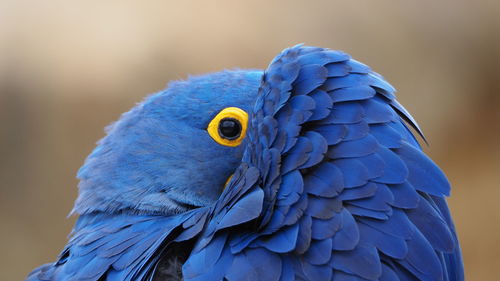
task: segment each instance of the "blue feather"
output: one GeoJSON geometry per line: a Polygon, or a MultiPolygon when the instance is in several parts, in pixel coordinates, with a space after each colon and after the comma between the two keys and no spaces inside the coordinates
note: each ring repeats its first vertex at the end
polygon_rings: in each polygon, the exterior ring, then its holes
{"type": "Polygon", "coordinates": [[[391,205],[399,208],[408,209],[417,208],[420,197],[413,186],[407,182],[400,184],[394,184],[388,185],[394,197],[394,201],[391,205]]]}
{"type": "Polygon", "coordinates": [[[339,51],[325,50],[319,51],[312,51],[303,55],[298,58],[298,63],[302,65],[314,64],[325,65],[325,64],[339,62],[349,60],[351,57],[347,54],[339,51]]]}
{"type": "Polygon", "coordinates": [[[301,127],[299,125],[303,120],[296,120],[297,116],[293,116],[293,111],[288,104],[286,106],[280,109],[277,113],[275,118],[278,122],[278,125],[286,135],[286,143],[285,147],[282,151],[283,153],[288,151],[292,147],[294,146],[297,140],[297,136],[299,135],[301,127]]]}
{"type": "Polygon", "coordinates": [[[352,69],[349,65],[350,60],[346,62],[348,63],[343,62],[335,63],[330,63],[326,65],[325,66],[328,71],[328,77],[340,77],[348,75],[349,73],[352,69]]]}
{"type": "Polygon", "coordinates": [[[346,209],[354,215],[358,217],[363,217],[376,219],[383,220],[387,220],[389,217],[389,212],[383,211],[378,211],[364,208],[348,204],[346,204],[346,209]]]}
{"type": "Polygon", "coordinates": [[[229,227],[249,221],[253,219],[257,218],[261,211],[263,198],[263,192],[260,188],[256,188],[248,194],[240,199],[236,204],[232,206],[225,215],[219,222],[217,226],[218,230],[229,227]]]}
{"type": "Polygon", "coordinates": [[[274,119],[269,117],[265,117],[259,126],[260,136],[261,136],[259,140],[265,147],[269,147],[272,145],[275,140],[277,136],[278,131],[277,133],[278,122],[274,119]]]}
{"type": "Polygon", "coordinates": [[[344,187],[349,188],[360,186],[366,184],[369,178],[369,174],[367,170],[363,164],[359,160],[353,159],[339,159],[332,162],[338,168],[339,168],[342,173],[344,182],[344,187]]]}
{"type": "Polygon", "coordinates": [[[332,276],[332,269],[328,266],[320,266],[311,264],[306,261],[302,261],[302,269],[304,273],[308,280],[331,280],[332,276]]]}
{"type": "Polygon", "coordinates": [[[371,247],[362,245],[358,245],[356,248],[350,251],[336,251],[332,258],[331,264],[333,268],[349,273],[357,275],[357,276],[371,280],[377,280],[381,276],[382,272],[382,268],[379,256],[377,251],[375,247],[371,247]]]}
{"type": "Polygon", "coordinates": [[[233,235],[233,236],[230,242],[230,249],[232,254],[236,254],[239,253],[248,247],[252,242],[258,238],[259,238],[259,235],[255,233],[246,233],[242,234],[240,233],[233,235]]]}
{"type": "Polygon", "coordinates": [[[397,259],[404,259],[408,252],[408,248],[405,239],[382,233],[374,228],[371,227],[364,224],[359,224],[360,236],[363,243],[368,243],[376,247],[379,251],[388,256],[397,259]]]}
{"type": "Polygon", "coordinates": [[[364,115],[364,109],[359,103],[355,102],[340,102],[335,104],[332,109],[330,115],[325,118],[318,123],[325,124],[345,124],[358,123],[363,119],[364,115]]]}
{"type": "Polygon", "coordinates": [[[354,188],[344,189],[338,198],[343,201],[346,201],[360,199],[373,196],[375,193],[377,189],[377,184],[370,182],[365,185],[358,187],[354,188]]]}
{"type": "Polygon", "coordinates": [[[393,209],[393,213],[389,219],[383,221],[366,218],[358,218],[358,221],[389,235],[406,239],[410,239],[415,231],[411,223],[404,212],[397,209],[393,209]]]}
{"type": "Polygon", "coordinates": [[[304,212],[307,207],[307,195],[302,193],[301,197],[298,202],[294,204],[286,214],[285,219],[283,223],[283,225],[291,225],[297,223],[297,222],[302,216],[304,212]]]}
{"type": "Polygon", "coordinates": [[[304,257],[310,264],[316,265],[320,265],[327,264],[331,258],[332,252],[332,239],[328,238],[323,240],[313,240],[309,248],[304,257]]]}
{"type": "Polygon", "coordinates": [[[287,77],[287,79],[285,80],[292,81],[296,80],[299,74],[300,70],[300,64],[297,62],[289,62],[291,63],[287,63],[281,66],[280,72],[281,72],[283,77],[287,77]]]}
{"type": "Polygon", "coordinates": [[[281,230],[269,236],[265,236],[260,239],[255,241],[254,243],[256,246],[260,246],[265,248],[272,252],[279,253],[284,253],[289,252],[294,249],[297,242],[299,226],[298,224],[293,224],[295,225],[285,227],[281,230]]]}
{"type": "Polygon", "coordinates": [[[411,238],[407,241],[408,253],[404,260],[398,260],[397,262],[414,275],[421,280],[442,280],[442,269],[440,261],[435,251],[418,229],[415,229],[411,238]]]}
{"type": "MultiPolygon", "coordinates": [[[[336,83],[332,83],[327,89],[328,91],[332,90],[330,94],[334,103],[350,101],[364,100],[372,98],[376,93],[374,89],[361,83],[358,85],[355,83],[343,85],[342,84],[338,85],[336,83]]],[[[335,79],[339,78],[332,78],[327,81],[335,79]]]]}
{"type": "Polygon", "coordinates": [[[227,271],[225,277],[229,280],[258,280],[260,277],[258,272],[259,268],[254,268],[250,263],[245,253],[235,255],[234,259],[231,266],[227,271]]]}
{"type": "Polygon", "coordinates": [[[370,79],[371,84],[370,85],[376,89],[378,93],[380,93],[388,99],[392,101],[395,97],[393,93],[396,91],[395,88],[386,81],[380,75],[372,73],[368,75],[373,79],[370,79]]]}
{"type": "Polygon", "coordinates": [[[343,182],[343,176],[341,170],[336,166],[328,162],[322,163],[309,173],[305,175],[304,182],[305,189],[307,193],[323,197],[333,197],[337,195],[341,192],[344,187],[343,182]]]}
{"type": "Polygon", "coordinates": [[[453,222],[448,208],[446,202],[444,198],[430,195],[430,197],[436,205],[436,206],[440,211],[444,219],[447,223],[453,236],[455,243],[455,247],[452,253],[446,254],[444,255],[446,271],[448,272],[448,275],[451,280],[464,280],[464,270],[462,262],[461,251],[460,247],[453,222]]]}
{"type": "Polygon", "coordinates": [[[405,162],[405,163],[409,171],[408,180],[417,190],[438,196],[449,195],[450,191],[450,186],[446,177],[436,164],[421,151],[405,142],[403,142],[402,147],[394,150],[405,162]]]}
{"type": "MultiPolygon", "coordinates": [[[[195,246],[192,253],[183,266],[183,274],[185,279],[192,279],[197,278],[204,274],[208,270],[214,267],[223,255],[225,245],[227,238],[227,234],[221,234],[211,240],[210,244],[207,246],[202,248],[198,248],[195,246]]],[[[230,251],[226,248],[226,255],[229,255],[230,251]]]]}
{"type": "Polygon", "coordinates": [[[347,210],[343,209],[340,213],[342,227],[337,231],[333,237],[332,249],[340,251],[352,250],[358,244],[360,236],[359,235],[359,231],[358,226],[353,217],[347,210]]]}
{"type": "Polygon", "coordinates": [[[390,214],[393,210],[387,211],[378,211],[356,206],[350,204],[346,204],[346,209],[353,215],[359,218],[360,217],[372,218],[374,219],[385,220],[389,219],[390,214]]]}
{"type": "Polygon", "coordinates": [[[391,122],[386,123],[386,124],[396,131],[400,136],[403,142],[404,141],[405,141],[409,143],[415,147],[417,147],[421,149],[421,147],[414,135],[412,133],[404,123],[400,121],[393,121],[391,122]]]}
{"type": "Polygon", "coordinates": [[[358,276],[347,273],[342,271],[336,270],[334,270],[333,277],[334,279],[332,280],[351,281],[373,281],[358,276]]]}
{"type": "Polygon", "coordinates": [[[382,175],[383,175],[385,167],[385,163],[381,157],[378,154],[374,153],[366,156],[356,158],[365,166],[365,167],[368,172],[368,177],[371,179],[376,178],[382,175]]]}
{"type": "Polygon", "coordinates": [[[310,142],[312,146],[312,151],[310,151],[308,155],[308,159],[305,163],[300,166],[300,169],[309,168],[319,163],[323,160],[324,156],[328,149],[328,145],[326,140],[322,135],[314,131],[310,131],[305,134],[305,136],[310,142]]]}
{"type": "Polygon", "coordinates": [[[418,124],[411,115],[398,101],[394,100],[392,100],[390,104],[404,120],[408,122],[412,128],[414,128],[416,132],[420,135],[426,143],[426,139],[423,133],[418,124]]]}
{"type": "Polygon", "coordinates": [[[389,190],[385,185],[379,185],[375,193],[372,197],[355,200],[349,201],[349,204],[363,208],[372,210],[377,211],[390,211],[392,202],[393,202],[394,198],[392,194],[389,190]]]}
{"type": "MultiPolygon", "coordinates": [[[[228,248],[224,248],[219,259],[219,257],[213,260],[213,267],[196,268],[204,271],[193,272],[194,267],[190,267],[195,264],[189,264],[190,259],[184,264],[183,269],[183,277],[188,280],[199,281],[207,280],[209,278],[215,280],[223,280],[227,270],[233,262],[234,257],[231,253],[228,248]]],[[[208,255],[204,257],[207,259],[213,259],[208,255]]]]}
{"type": "Polygon", "coordinates": [[[323,119],[329,115],[331,111],[333,104],[333,102],[330,96],[324,91],[318,89],[309,94],[314,100],[315,104],[315,109],[314,107],[313,115],[307,120],[311,121],[314,121],[323,119]]]}
{"type": "Polygon", "coordinates": [[[325,139],[328,145],[334,145],[340,142],[344,137],[347,133],[347,127],[344,125],[324,125],[322,126],[318,126],[313,130],[316,132],[320,133],[325,139]]]}
{"type": "Polygon", "coordinates": [[[317,240],[321,240],[333,237],[336,232],[339,231],[342,226],[342,218],[340,214],[334,216],[330,219],[325,220],[312,218],[312,228],[311,237],[317,240]]]}
{"type": "Polygon", "coordinates": [[[422,233],[435,250],[443,252],[451,252],[455,246],[455,242],[448,226],[442,217],[425,199],[421,198],[417,207],[406,211],[408,217],[413,223],[422,233]]]}
{"type": "Polygon", "coordinates": [[[390,126],[386,124],[373,124],[371,125],[370,126],[370,134],[372,134],[377,140],[381,145],[387,148],[397,148],[401,147],[402,137],[399,133],[390,126]]]}
{"type": "Polygon", "coordinates": [[[305,253],[309,248],[311,241],[312,229],[312,220],[310,216],[306,215],[303,215],[299,222],[299,231],[297,240],[297,244],[295,250],[296,253],[301,254],[305,253]]]}
{"type": "Polygon", "coordinates": [[[332,217],[341,210],[342,206],[342,202],[336,198],[328,198],[318,197],[311,195],[308,198],[308,206],[305,212],[308,216],[309,215],[314,218],[324,219],[328,219],[332,217]]]}
{"type": "Polygon", "coordinates": [[[291,281],[295,280],[295,272],[293,264],[288,256],[283,256],[281,260],[282,260],[282,270],[281,275],[279,280],[282,281],[287,281],[291,280],[291,281]]]}
{"type": "Polygon", "coordinates": [[[276,281],[280,279],[282,267],[280,257],[273,253],[262,249],[247,249],[247,250],[235,256],[232,265],[230,266],[226,275],[227,280],[233,280],[237,281],[244,280],[265,280],[276,281]]]}
{"type": "Polygon", "coordinates": [[[393,263],[389,261],[386,261],[391,264],[390,265],[389,267],[391,268],[398,277],[400,281],[422,281],[413,275],[403,267],[400,265],[396,263],[393,263]]]}
{"type": "Polygon", "coordinates": [[[61,269],[64,274],[64,276],[68,278],[71,277],[78,272],[79,269],[90,262],[91,262],[94,257],[94,255],[86,255],[77,259],[72,258],[70,254],[70,257],[66,263],[65,263],[63,268],[61,269]]]}
{"type": "MultiPolygon", "coordinates": [[[[334,91],[332,90],[345,89],[356,89],[359,91],[354,91],[358,94],[364,93],[364,95],[368,95],[368,93],[374,93],[368,97],[372,97],[375,93],[374,89],[369,90],[367,86],[370,85],[373,80],[370,75],[358,74],[351,74],[344,77],[336,77],[330,78],[323,84],[325,88],[328,92],[333,91],[332,94],[335,96],[337,91],[334,91]]],[[[358,99],[350,99],[353,100],[360,100],[358,99]]]]}
{"type": "Polygon", "coordinates": [[[285,205],[289,206],[298,201],[303,190],[304,184],[302,176],[298,170],[296,170],[287,174],[282,177],[282,182],[280,190],[278,192],[278,205],[285,205]]]}
{"type": "Polygon", "coordinates": [[[347,141],[343,141],[331,148],[328,152],[328,157],[332,159],[345,158],[354,158],[366,156],[373,153],[378,150],[379,146],[375,138],[368,134],[366,137],[358,139],[347,141]]]}
{"type": "Polygon", "coordinates": [[[126,238],[125,240],[119,240],[117,239],[116,243],[112,244],[110,243],[104,247],[103,251],[99,253],[97,253],[97,256],[102,257],[108,258],[122,253],[126,250],[134,245],[144,239],[145,234],[143,232],[143,235],[136,234],[126,238]]]}
{"type": "MultiPolygon", "coordinates": [[[[279,164],[281,160],[280,158],[280,154],[279,150],[275,148],[272,148],[268,150],[267,149],[263,150],[262,155],[267,158],[266,159],[266,164],[268,168],[261,177],[263,177],[262,178],[264,182],[273,184],[279,176],[280,174],[279,168],[280,168],[278,164],[279,164]]],[[[259,178],[258,174],[257,176],[256,174],[254,182],[255,181],[259,178]]],[[[275,191],[274,188],[273,191],[275,191]]]]}
{"type": "Polygon", "coordinates": [[[377,150],[377,155],[381,157],[385,164],[384,169],[383,175],[374,179],[374,181],[381,183],[392,184],[399,184],[404,183],[407,179],[409,174],[407,166],[407,162],[403,161],[398,153],[386,148],[380,147],[378,151],[377,150]]]}
{"type": "Polygon", "coordinates": [[[386,264],[382,263],[382,274],[380,278],[380,280],[387,281],[400,281],[400,279],[393,269],[392,269],[388,266],[386,264]]]}
{"type": "Polygon", "coordinates": [[[78,277],[79,279],[88,280],[96,279],[104,273],[109,267],[113,262],[119,258],[119,256],[116,256],[111,258],[95,257],[89,262],[85,264],[81,264],[83,265],[78,269],[78,277]]]}
{"type": "Polygon", "coordinates": [[[152,246],[156,243],[160,244],[162,240],[160,239],[162,234],[158,233],[157,235],[149,235],[140,243],[136,244],[130,248],[127,252],[120,256],[117,260],[113,262],[113,267],[117,270],[123,270],[130,266],[132,262],[136,261],[137,257],[145,253],[150,248],[155,248],[152,246]]]}
{"type": "Polygon", "coordinates": [[[351,68],[350,73],[354,73],[367,74],[371,72],[371,71],[370,67],[354,59],[349,59],[351,60],[347,61],[347,65],[351,68]]]}
{"type": "Polygon", "coordinates": [[[296,169],[307,162],[309,158],[309,153],[311,153],[313,149],[312,143],[308,138],[304,137],[299,137],[296,143],[290,150],[287,155],[283,160],[281,172],[286,173],[296,169]]]}
{"type": "Polygon", "coordinates": [[[365,114],[365,121],[370,124],[385,123],[393,121],[398,120],[398,118],[396,114],[390,106],[384,101],[377,97],[373,97],[375,98],[365,100],[361,103],[363,107],[365,114]]]}
{"type": "Polygon", "coordinates": [[[347,133],[342,140],[346,141],[357,140],[362,138],[367,137],[370,129],[367,123],[363,121],[357,122],[359,123],[345,124],[347,128],[347,133]]]}
{"type": "Polygon", "coordinates": [[[304,66],[300,69],[299,74],[296,80],[294,81],[293,86],[294,93],[298,95],[304,95],[309,93],[320,86],[326,79],[328,73],[327,69],[319,65],[314,64],[304,66]]]}
{"type": "Polygon", "coordinates": [[[310,96],[306,95],[300,95],[296,96],[293,96],[289,101],[289,103],[295,111],[297,115],[297,113],[299,113],[303,116],[303,120],[304,122],[308,120],[312,116],[313,112],[313,111],[316,107],[316,103],[314,99],[310,96]]]}

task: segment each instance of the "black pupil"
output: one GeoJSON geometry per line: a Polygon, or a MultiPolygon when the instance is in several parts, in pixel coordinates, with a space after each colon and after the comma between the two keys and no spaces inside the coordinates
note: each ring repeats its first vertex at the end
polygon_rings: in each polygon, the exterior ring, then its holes
{"type": "Polygon", "coordinates": [[[219,128],[218,126],[219,133],[221,137],[226,139],[231,140],[237,139],[240,135],[241,131],[241,125],[239,121],[235,119],[231,118],[223,118],[219,123],[219,128]]]}

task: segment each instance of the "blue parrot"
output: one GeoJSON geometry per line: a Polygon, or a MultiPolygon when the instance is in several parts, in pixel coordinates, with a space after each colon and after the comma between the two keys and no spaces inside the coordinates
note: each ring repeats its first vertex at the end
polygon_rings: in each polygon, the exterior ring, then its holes
{"type": "Polygon", "coordinates": [[[394,96],[395,89],[381,76],[343,52],[299,45],[285,50],[274,59],[266,70],[234,70],[194,77],[169,84],[168,88],[147,98],[107,128],[107,136],[102,139],[79,171],[79,194],[72,213],[79,216],[67,244],[55,262],[41,266],[30,273],[27,280],[347,280],[464,280],[460,248],[445,197],[449,195],[450,186],[444,174],[422,151],[410,127],[425,140],[416,122],[394,96]]]}

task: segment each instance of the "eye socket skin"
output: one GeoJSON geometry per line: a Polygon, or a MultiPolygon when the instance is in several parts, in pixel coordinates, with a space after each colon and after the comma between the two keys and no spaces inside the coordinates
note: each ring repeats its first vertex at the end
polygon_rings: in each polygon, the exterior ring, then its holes
{"type": "Polygon", "coordinates": [[[218,143],[225,146],[235,147],[240,145],[246,134],[248,119],[248,114],[243,110],[239,108],[235,107],[227,107],[219,112],[210,122],[208,125],[207,130],[210,136],[218,143]]]}

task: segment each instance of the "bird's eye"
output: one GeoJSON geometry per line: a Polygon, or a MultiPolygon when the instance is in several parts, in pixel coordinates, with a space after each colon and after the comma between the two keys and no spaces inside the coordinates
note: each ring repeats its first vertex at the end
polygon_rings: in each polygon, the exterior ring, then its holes
{"type": "Polygon", "coordinates": [[[225,139],[232,140],[236,139],[240,136],[242,127],[239,121],[235,119],[231,118],[223,118],[219,123],[218,129],[219,133],[220,136],[225,139]]]}
{"type": "Polygon", "coordinates": [[[212,120],[208,125],[207,130],[210,136],[218,143],[222,145],[234,147],[240,145],[245,136],[247,127],[248,118],[248,114],[243,110],[239,108],[235,107],[228,107],[219,112],[212,120]]]}

